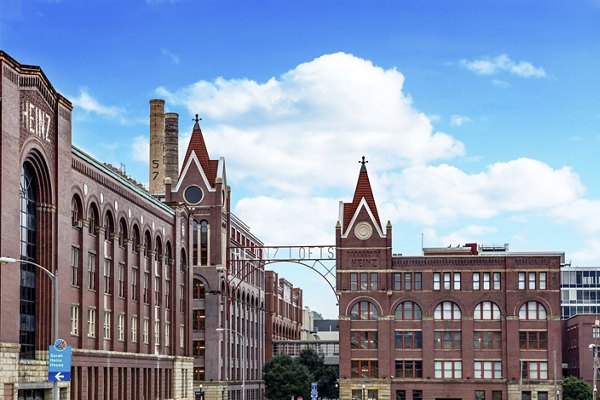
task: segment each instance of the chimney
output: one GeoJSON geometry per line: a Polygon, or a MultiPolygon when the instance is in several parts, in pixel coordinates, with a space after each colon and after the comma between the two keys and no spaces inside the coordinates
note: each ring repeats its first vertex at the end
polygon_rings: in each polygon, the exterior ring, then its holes
{"type": "Polygon", "coordinates": [[[165,101],[161,99],[150,100],[150,145],[149,164],[149,189],[150,193],[155,195],[164,193],[165,164],[164,160],[165,156],[164,152],[165,138],[165,118],[164,109],[165,101]]]}
{"type": "Polygon", "coordinates": [[[165,174],[166,178],[170,178],[173,186],[177,185],[178,175],[178,119],[179,117],[177,113],[166,113],[164,116],[165,129],[164,152],[165,174]]]}

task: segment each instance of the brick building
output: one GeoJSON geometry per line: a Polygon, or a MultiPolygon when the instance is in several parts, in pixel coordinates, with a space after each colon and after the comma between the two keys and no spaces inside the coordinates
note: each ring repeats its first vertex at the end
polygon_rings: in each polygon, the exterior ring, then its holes
{"type": "MultiPolygon", "coordinates": [[[[245,388],[247,400],[262,398],[261,373],[264,360],[264,269],[260,261],[262,242],[251,233],[249,227],[231,213],[224,158],[210,159],[197,118],[180,173],[178,166],[178,115],[165,112],[163,100],[150,100],[150,135],[149,192],[118,169],[101,163],[72,145],[71,103],[57,92],[39,67],[22,65],[0,50],[1,139],[0,144],[0,256],[23,260],[42,266],[58,276],[58,336],[74,348],[70,382],[60,382],[61,399],[192,399],[195,392],[202,392],[205,398],[240,399],[245,388]]],[[[0,399],[30,399],[49,398],[52,385],[48,381],[47,346],[53,342],[53,284],[43,271],[32,264],[16,263],[0,267],[0,399]]]]}
{"type": "Polygon", "coordinates": [[[294,288],[292,284],[283,278],[279,278],[277,273],[273,271],[266,271],[265,275],[266,301],[265,346],[265,361],[269,361],[273,356],[273,341],[285,341],[300,340],[301,334],[303,312],[302,297],[302,290],[299,288],[294,288]]]}
{"type": "MultiPolygon", "coordinates": [[[[23,65],[0,51],[1,114],[0,169],[0,255],[36,263],[58,275],[58,336],[74,348],[70,384],[60,383],[62,398],[84,399],[191,398],[192,385],[191,341],[186,331],[191,316],[188,304],[191,276],[187,261],[188,245],[184,232],[190,229],[189,211],[183,206],[169,207],[152,196],[114,168],[100,163],[71,144],[71,103],[55,90],[39,67],[23,65]]],[[[47,346],[53,342],[52,281],[37,267],[31,264],[15,264],[0,267],[0,358],[4,364],[0,370],[0,399],[48,397],[47,346]]]]}
{"type": "Polygon", "coordinates": [[[340,398],[349,400],[458,399],[539,399],[554,399],[556,391],[560,392],[561,368],[560,270],[565,255],[558,252],[508,252],[506,247],[490,249],[471,244],[455,248],[424,249],[423,256],[407,257],[392,253],[392,227],[389,222],[382,226],[366,168],[363,163],[352,202],[340,204],[340,219],[336,228],[337,266],[337,289],[339,294],[340,334],[340,398]]]}

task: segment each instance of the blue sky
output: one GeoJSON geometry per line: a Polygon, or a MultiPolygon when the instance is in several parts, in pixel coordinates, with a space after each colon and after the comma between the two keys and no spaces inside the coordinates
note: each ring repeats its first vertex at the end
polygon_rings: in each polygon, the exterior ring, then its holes
{"type": "MultiPolygon", "coordinates": [[[[339,201],[351,201],[361,156],[365,154],[381,218],[394,225],[394,253],[420,255],[421,233],[426,246],[445,246],[468,242],[509,244],[512,251],[544,250],[564,251],[573,265],[600,266],[600,192],[598,151],[600,147],[600,0],[550,1],[434,1],[232,1],[150,0],[144,1],[0,0],[0,47],[21,63],[40,65],[57,90],[74,102],[73,143],[102,161],[126,165],[127,172],[138,180],[147,183],[148,99],[159,97],[167,100],[167,110],[180,113],[181,153],[191,132],[193,114],[199,113],[211,157],[226,156],[234,210],[266,244],[333,244],[339,201]]],[[[333,298],[318,277],[307,270],[285,266],[277,271],[305,291],[305,304],[329,317],[337,315],[333,298]]]]}

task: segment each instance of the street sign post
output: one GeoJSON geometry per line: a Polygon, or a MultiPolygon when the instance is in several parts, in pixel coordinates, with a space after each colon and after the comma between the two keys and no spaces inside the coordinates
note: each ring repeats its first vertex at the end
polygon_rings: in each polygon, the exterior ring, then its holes
{"type": "Polygon", "coordinates": [[[317,400],[318,394],[317,386],[317,382],[312,382],[311,385],[311,400],[317,400]]]}
{"type": "Polygon", "coordinates": [[[61,339],[57,339],[55,343],[49,347],[48,380],[51,381],[70,381],[71,375],[72,351],[71,346],[67,345],[65,340],[61,339]]]}

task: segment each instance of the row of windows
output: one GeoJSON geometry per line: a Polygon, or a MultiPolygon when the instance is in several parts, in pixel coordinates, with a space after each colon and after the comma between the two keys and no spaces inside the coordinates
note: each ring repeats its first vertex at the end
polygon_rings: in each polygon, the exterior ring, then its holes
{"type": "MultiPolygon", "coordinates": [[[[376,272],[352,272],[350,275],[350,290],[355,291],[374,291],[379,290],[379,274],[376,272]]],[[[418,272],[413,273],[409,272],[399,273],[392,273],[392,288],[397,291],[404,290],[422,290],[422,273],[418,272]]],[[[501,272],[472,272],[472,290],[501,290],[501,272]]],[[[451,290],[458,291],[462,289],[461,278],[463,273],[459,272],[433,272],[433,290],[451,290]]],[[[518,288],[523,289],[534,290],[538,289],[543,290],[547,289],[547,272],[518,272],[518,288]]]]}
{"type": "MultiPolygon", "coordinates": [[[[149,344],[150,336],[152,332],[154,345],[159,346],[161,342],[161,321],[154,321],[154,329],[150,333],[150,322],[149,318],[143,318],[142,323],[141,331],[138,330],[138,324],[139,320],[138,316],[131,316],[129,322],[129,327],[130,333],[129,340],[133,343],[137,343],[141,332],[141,340],[143,344],[149,344]]],[[[117,316],[116,336],[113,338],[112,323],[112,311],[104,311],[103,315],[102,330],[102,339],[109,340],[115,339],[121,341],[126,341],[126,316],[123,312],[117,316]]],[[[97,310],[94,308],[88,308],[87,313],[87,336],[91,338],[96,338],[97,322],[97,310]]],[[[71,335],[76,336],[80,335],[80,305],[71,305],[71,335]]],[[[164,343],[165,347],[170,347],[171,324],[165,321],[164,328],[164,343]]],[[[184,348],[184,325],[180,326],[180,347],[184,348]]]]}
{"type": "MultiPolygon", "coordinates": [[[[498,360],[475,360],[473,364],[473,377],[476,379],[503,379],[502,366],[502,362],[498,360]]],[[[434,360],[434,378],[449,379],[463,379],[463,362],[460,360],[434,360]]],[[[422,360],[395,360],[395,378],[404,379],[423,378],[423,364],[422,360]]],[[[379,378],[378,360],[351,360],[351,378],[379,378]]],[[[544,380],[548,379],[548,365],[547,361],[521,361],[522,378],[533,380],[544,380]]]]}
{"type": "MultiPolygon", "coordinates": [[[[359,301],[352,307],[350,315],[351,320],[378,320],[378,309],[374,304],[368,301],[359,301]]],[[[433,316],[435,320],[459,320],[463,317],[459,306],[455,302],[445,301],[440,303],[435,307],[433,316]]],[[[545,320],[548,316],[544,305],[535,301],[528,301],[522,305],[519,311],[519,319],[526,320],[545,320]]],[[[395,311],[395,320],[422,320],[422,311],[418,304],[410,301],[399,303],[395,311]]],[[[500,308],[494,303],[487,300],[476,305],[473,316],[474,320],[499,320],[501,316],[500,308]]]]}
{"type": "MultiPolygon", "coordinates": [[[[500,331],[480,331],[478,330],[473,332],[473,349],[478,350],[498,350],[502,348],[502,335],[500,331]]],[[[527,350],[542,350],[548,348],[548,339],[546,331],[519,331],[519,337],[520,349],[527,350]]],[[[449,350],[458,350],[462,349],[462,331],[434,331],[434,349],[449,350]]],[[[423,344],[422,331],[395,331],[395,348],[400,350],[415,349],[423,349],[423,344]]],[[[378,331],[351,331],[351,349],[378,349],[378,331]]]]}

